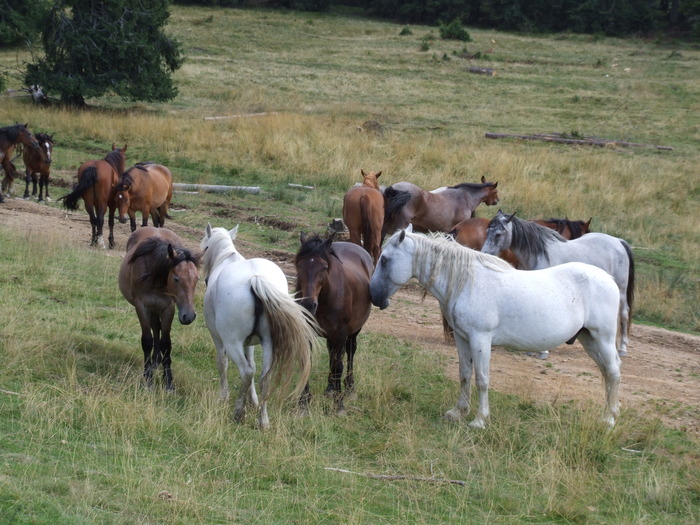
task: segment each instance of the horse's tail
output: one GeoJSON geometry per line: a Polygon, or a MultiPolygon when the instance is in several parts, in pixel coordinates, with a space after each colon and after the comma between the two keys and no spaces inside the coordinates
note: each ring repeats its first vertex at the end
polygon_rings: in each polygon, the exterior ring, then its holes
{"type": "Polygon", "coordinates": [[[629,245],[625,240],[620,240],[627,254],[629,262],[628,281],[626,295],[629,312],[628,314],[629,318],[627,328],[628,336],[632,321],[632,313],[634,297],[635,279],[635,267],[633,253],[629,245]]]}
{"type": "Polygon", "coordinates": [[[82,175],[78,182],[73,187],[73,191],[57,200],[63,200],[63,205],[66,209],[73,210],[78,210],[78,200],[82,197],[84,192],[95,185],[97,181],[97,169],[94,167],[89,167],[82,172],[82,175]]]}
{"type": "Polygon", "coordinates": [[[372,226],[370,214],[370,208],[369,197],[364,193],[360,198],[359,206],[360,208],[360,213],[362,224],[362,232],[364,247],[368,252],[372,248],[370,244],[372,241],[372,226]]]}
{"type": "Polygon", "coordinates": [[[298,364],[301,371],[292,396],[298,397],[308,382],[311,369],[311,348],[321,331],[314,317],[287,293],[278,289],[263,275],[254,275],[251,279],[251,291],[256,299],[256,310],[261,309],[268,319],[273,349],[272,363],[269,371],[270,377],[263,377],[264,382],[269,380],[269,386],[264,393],[266,398],[271,391],[279,387],[288,387],[291,380],[294,367],[298,364]]]}

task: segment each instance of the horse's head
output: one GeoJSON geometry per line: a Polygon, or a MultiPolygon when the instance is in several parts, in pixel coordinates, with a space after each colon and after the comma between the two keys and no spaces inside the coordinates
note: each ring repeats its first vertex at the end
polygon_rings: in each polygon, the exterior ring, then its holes
{"type": "Polygon", "coordinates": [[[37,146],[41,152],[47,165],[50,165],[52,161],[53,143],[52,136],[46,133],[37,133],[35,136],[38,142],[37,146]]]}
{"type": "Polygon", "coordinates": [[[118,218],[119,222],[123,224],[127,222],[128,213],[130,206],[130,191],[132,183],[133,182],[128,172],[125,172],[120,178],[115,188],[115,195],[117,206],[118,218]]]}
{"type": "Polygon", "coordinates": [[[487,182],[484,175],[481,178],[481,182],[486,185],[488,191],[483,201],[487,205],[496,205],[500,201],[497,188],[498,182],[487,182]]]}
{"type": "Polygon", "coordinates": [[[172,245],[168,245],[168,255],[173,266],[168,276],[167,283],[167,289],[169,294],[174,298],[178,311],[178,319],[181,324],[186,325],[191,323],[195,320],[196,316],[194,305],[194,297],[195,287],[198,280],[198,267],[202,254],[193,255],[186,251],[177,251],[172,245]]]}
{"type": "Polygon", "coordinates": [[[381,175],[382,171],[376,172],[372,171],[367,173],[361,169],[361,173],[363,178],[363,185],[371,187],[377,190],[380,190],[378,179],[381,175]]]}
{"type": "Polygon", "coordinates": [[[320,293],[323,287],[328,281],[329,272],[334,258],[338,259],[332,247],[334,234],[324,240],[317,235],[307,236],[303,231],[300,235],[301,246],[295,258],[295,264],[297,275],[296,295],[300,300],[300,304],[314,316],[318,307],[320,293]]]}
{"type": "Polygon", "coordinates": [[[498,256],[503,251],[510,247],[512,239],[512,227],[511,223],[516,213],[508,215],[499,210],[497,215],[488,223],[486,239],[482,247],[481,251],[485,253],[498,256]]]}
{"type": "Polygon", "coordinates": [[[413,230],[410,223],[406,229],[396,232],[386,243],[381,253],[370,281],[370,294],[372,303],[382,309],[389,307],[389,298],[404,284],[413,277],[413,254],[415,247],[410,235],[413,230]]]}
{"type": "Polygon", "coordinates": [[[35,137],[29,129],[27,123],[23,124],[18,124],[18,133],[17,137],[18,141],[25,145],[25,146],[35,148],[39,146],[39,144],[35,137]]]}
{"type": "Polygon", "coordinates": [[[222,227],[212,227],[209,222],[205,228],[205,233],[200,243],[201,255],[203,259],[203,272],[206,282],[217,260],[222,253],[227,254],[238,254],[233,243],[237,235],[238,225],[230,231],[222,227]]]}

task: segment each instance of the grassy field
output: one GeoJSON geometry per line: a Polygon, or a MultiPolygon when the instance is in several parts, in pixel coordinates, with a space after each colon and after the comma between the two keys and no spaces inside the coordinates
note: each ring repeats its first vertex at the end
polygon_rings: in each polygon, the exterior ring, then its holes
{"type": "MultiPolygon", "coordinates": [[[[428,188],[485,178],[499,182],[502,209],[529,218],[557,216],[592,220],[593,229],[628,239],[639,262],[636,320],[699,333],[700,161],[700,49],[691,45],[573,35],[536,37],[472,30],[469,44],[441,41],[435,28],[399,25],[364,19],[351,12],[323,15],[250,10],[174,7],[169,31],[182,40],[187,61],[176,76],[181,95],[169,104],[133,104],[107,97],[90,101],[86,111],[33,107],[25,97],[0,97],[0,125],[29,121],[31,130],[52,132],[57,143],[52,177],[70,182],[81,161],[103,157],[113,142],[128,145],[128,161],[153,160],[170,166],[178,181],[261,186],[261,195],[175,195],[174,220],[201,231],[206,222],[230,228],[240,221],[240,239],[263,248],[295,252],[300,230],[322,232],[329,220],[340,215],[344,190],[359,178],[359,169],[382,170],[383,184],[407,180],[428,188]],[[483,138],[489,132],[524,134],[555,132],[671,146],[672,152],[645,147],[587,147],[483,138]],[[494,78],[466,72],[469,65],[496,69],[494,78]],[[381,124],[382,135],[358,130],[368,119],[381,124]],[[314,191],[289,188],[288,183],[316,186],[314,191]]],[[[309,418],[296,418],[280,400],[273,405],[271,432],[259,433],[252,421],[233,426],[228,407],[218,403],[212,342],[203,324],[176,330],[174,368],[178,389],[175,396],[143,391],[139,382],[142,359],[132,311],[113,284],[120,258],[101,256],[86,248],[67,247],[49,228],[14,232],[0,223],[0,292],[3,298],[3,322],[0,328],[0,523],[288,523],[292,522],[395,523],[695,523],[700,521],[700,476],[697,441],[626,410],[614,432],[606,433],[597,420],[601,407],[541,407],[493,392],[491,409],[499,415],[484,433],[440,420],[456,387],[444,377],[441,357],[379,334],[364,334],[359,411],[346,418],[329,417],[330,406],[319,395],[309,418]],[[461,484],[371,479],[361,473],[458,480],[461,484]],[[325,469],[342,467],[359,475],[325,469]]],[[[0,50],[0,64],[13,67],[29,57],[23,50],[0,50]]],[[[325,359],[316,359],[313,391],[323,390],[325,359]]],[[[476,214],[491,217],[497,209],[481,207],[476,214]]]]}

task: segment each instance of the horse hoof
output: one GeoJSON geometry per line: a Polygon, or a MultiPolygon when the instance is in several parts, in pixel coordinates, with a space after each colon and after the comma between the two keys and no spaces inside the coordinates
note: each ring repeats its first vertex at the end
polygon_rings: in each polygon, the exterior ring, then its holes
{"type": "Polygon", "coordinates": [[[628,354],[627,350],[620,350],[618,353],[619,357],[624,357],[628,355],[628,354]]]}
{"type": "Polygon", "coordinates": [[[548,350],[547,352],[541,352],[536,355],[536,358],[541,360],[545,360],[548,359],[549,355],[549,354],[548,350]]]}
{"type": "Polygon", "coordinates": [[[486,425],[483,419],[479,418],[475,418],[470,424],[469,422],[469,426],[473,428],[482,429],[486,428],[486,425]]]}
{"type": "Polygon", "coordinates": [[[461,420],[462,416],[460,412],[460,411],[453,409],[448,411],[443,416],[445,420],[452,422],[456,422],[461,420]]]}

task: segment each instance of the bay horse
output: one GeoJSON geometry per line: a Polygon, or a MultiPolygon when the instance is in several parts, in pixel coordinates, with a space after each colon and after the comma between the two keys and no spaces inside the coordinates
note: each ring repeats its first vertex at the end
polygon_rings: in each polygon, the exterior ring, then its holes
{"type": "Polygon", "coordinates": [[[600,268],[584,263],[568,263],[536,271],[524,271],[515,269],[500,258],[462,247],[446,236],[428,236],[413,234],[410,226],[392,235],[385,245],[370,282],[372,303],[382,309],[389,307],[389,298],[404,284],[414,277],[438,300],[442,311],[454,329],[459,362],[460,394],[454,407],[445,413],[445,419],[457,421],[469,412],[471,375],[473,370],[480,403],[471,427],[484,428],[490,415],[488,393],[492,344],[521,350],[540,350],[578,339],[601,371],[605,385],[606,399],[605,422],[612,427],[619,413],[620,359],[616,350],[616,336],[618,325],[619,292],[613,278],[600,268]]]}
{"type": "Polygon", "coordinates": [[[342,213],[343,221],[348,229],[351,242],[364,247],[371,256],[375,262],[378,258],[381,250],[381,234],[384,217],[384,199],[379,186],[378,180],[382,172],[367,172],[360,170],[363,177],[363,184],[349,189],[344,196],[342,213]]]}
{"type": "Polygon", "coordinates": [[[12,162],[12,154],[16,145],[21,144],[27,147],[37,147],[38,144],[36,139],[26,124],[17,124],[0,128],[0,165],[3,169],[5,174],[0,187],[0,203],[3,199],[3,193],[10,194],[17,174],[16,168],[12,162]]]}
{"type": "Polygon", "coordinates": [[[201,254],[194,254],[184,246],[180,238],[173,231],[163,228],[145,227],[131,234],[126,244],[126,254],[119,270],[119,288],[126,300],[134,306],[141,328],[141,344],[144,355],[144,377],[149,388],[153,382],[153,372],[161,363],[163,367],[163,379],[166,391],[174,391],[171,367],[171,352],[172,346],[170,334],[176,307],[179,323],[189,325],[195,320],[194,297],[201,254]]]}
{"type": "Polygon", "coordinates": [[[297,364],[301,371],[293,394],[300,395],[308,382],[311,366],[311,350],[320,328],[311,314],[289,295],[287,280],[280,267],[272,261],[261,258],[245,259],[236,249],[233,242],[237,234],[238,226],[229,231],[221,227],[213,228],[208,223],[200,247],[204,250],[203,269],[207,285],[204,300],[205,321],[217,351],[217,362],[220,378],[220,398],[228,401],[229,393],[227,373],[229,359],[237,365],[241,380],[241,387],[234,406],[234,420],[240,422],[245,417],[247,401],[258,411],[258,426],[263,429],[270,427],[266,403],[272,391],[289,383],[297,364]],[[254,377],[256,371],[254,344],[260,344],[263,348],[260,403],[256,394],[254,377]]]}
{"type": "MultiPolygon", "coordinates": [[[[300,236],[301,245],[294,261],[297,273],[296,296],[302,306],[314,315],[326,339],[329,356],[329,372],[326,393],[334,398],[338,412],[344,413],[343,398],[354,391],[354,357],[357,347],[357,337],[372,311],[369,290],[369,282],[373,269],[373,262],[366,250],[356,244],[348,242],[334,242],[334,236],[323,239],[317,235],[309,236],[302,232],[300,236]],[[343,371],[343,353],[346,357],[347,365],[344,383],[345,396],[341,395],[341,382],[343,371]]],[[[308,384],[306,394],[308,400],[308,384]]]]}
{"type": "Polygon", "coordinates": [[[455,186],[438,188],[428,192],[409,182],[399,182],[387,188],[384,193],[385,205],[385,215],[382,233],[382,242],[385,235],[404,228],[410,223],[419,232],[449,232],[453,226],[463,220],[474,216],[474,211],[479,204],[494,205],[499,202],[497,182],[487,182],[483,175],[480,183],[462,183],[455,186]]]}
{"type": "Polygon", "coordinates": [[[114,225],[114,217],[116,206],[115,187],[121,173],[123,173],[126,159],[127,144],[122,148],[117,148],[112,143],[112,149],[103,159],[86,161],[78,168],[77,181],[70,193],[60,199],[66,209],[77,210],[79,199],[83,199],[86,210],[89,216],[92,229],[91,245],[105,248],[103,237],[104,215],[109,210],[108,222],[109,228],[109,248],[115,247],[113,231],[114,225]]]}
{"type": "Polygon", "coordinates": [[[50,202],[49,188],[50,172],[50,168],[52,160],[54,143],[51,135],[44,133],[37,133],[35,136],[38,142],[37,147],[29,147],[25,146],[23,152],[23,159],[25,166],[25,180],[26,184],[23,198],[27,199],[30,197],[29,190],[29,185],[31,181],[33,185],[32,197],[36,196],[37,192],[37,182],[39,185],[39,191],[38,202],[44,202],[44,188],[45,194],[46,202],[50,202]]]}
{"type": "Polygon", "coordinates": [[[128,214],[132,233],[136,228],[135,212],[139,211],[142,216],[142,226],[147,226],[149,214],[155,227],[163,227],[166,218],[171,218],[168,214],[168,209],[173,193],[173,181],[171,171],[165,166],[149,162],[140,162],[121,174],[115,189],[118,214],[118,218],[121,223],[126,223],[128,214]]]}
{"type": "Polygon", "coordinates": [[[627,353],[632,306],[634,294],[635,268],[633,254],[628,243],[622,239],[601,233],[589,233],[579,238],[568,241],[552,229],[506,214],[500,210],[488,224],[486,240],[481,251],[490,254],[496,254],[507,248],[511,249],[520,262],[522,270],[537,270],[572,261],[583,262],[599,267],[611,275],[618,287],[620,338],[619,354],[624,357],[627,353]]]}

